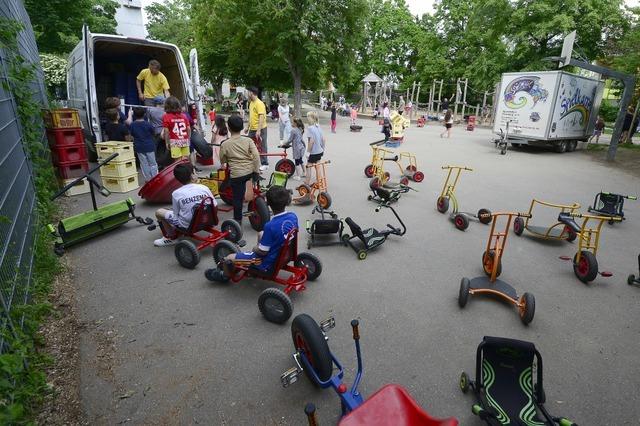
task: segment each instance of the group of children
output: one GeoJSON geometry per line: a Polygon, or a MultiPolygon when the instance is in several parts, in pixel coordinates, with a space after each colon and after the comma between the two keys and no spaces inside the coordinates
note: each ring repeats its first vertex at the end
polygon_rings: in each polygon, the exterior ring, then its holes
{"type": "Polygon", "coordinates": [[[134,150],[137,155],[143,177],[146,183],[158,173],[158,165],[156,157],[156,150],[158,141],[164,142],[173,161],[189,158],[195,169],[195,153],[190,144],[192,129],[195,123],[194,118],[185,112],[179,100],[170,95],[164,102],[164,108],[161,107],[162,103],[157,101],[154,107],[137,106],[130,108],[127,118],[121,110],[120,100],[112,96],[105,101],[105,115],[108,121],[104,128],[107,141],[133,141],[134,150]]]}
{"type": "Polygon", "coordinates": [[[292,126],[288,140],[284,143],[283,147],[292,147],[295,166],[295,173],[293,177],[294,180],[300,180],[304,178],[306,184],[309,184],[311,176],[307,174],[305,170],[321,160],[325,151],[326,141],[319,125],[319,118],[317,112],[311,111],[307,113],[307,122],[308,126],[306,128],[301,118],[295,116],[292,120],[292,126]],[[309,153],[306,169],[303,161],[305,152],[309,153]],[[307,137],[307,143],[306,145],[304,139],[305,129],[307,137]]]}

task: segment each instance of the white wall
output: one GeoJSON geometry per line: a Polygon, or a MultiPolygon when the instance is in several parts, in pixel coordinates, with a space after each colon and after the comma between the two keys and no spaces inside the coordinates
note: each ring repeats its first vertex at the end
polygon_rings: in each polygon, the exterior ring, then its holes
{"type": "Polygon", "coordinates": [[[143,24],[142,15],[142,6],[140,0],[118,0],[120,6],[116,11],[115,17],[117,24],[116,33],[129,37],[144,38],[146,37],[146,32],[143,24]]]}

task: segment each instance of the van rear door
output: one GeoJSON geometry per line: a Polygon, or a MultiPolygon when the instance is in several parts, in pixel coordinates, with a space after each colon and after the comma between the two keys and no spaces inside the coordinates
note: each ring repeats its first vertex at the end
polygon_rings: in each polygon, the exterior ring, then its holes
{"type": "Polygon", "coordinates": [[[194,48],[190,50],[190,67],[191,87],[191,91],[197,108],[198,114],[198,123],[200,123],[200,127],[204,130],[204,126],[205,124],[202,103],[204,92],[203,88],[200,85],[199,70],[198,63],[197,50],[194,48]]]}
{"type": "Polygon", "coordinates": [[[83,25],[82,41],[84,50],[85,64],[85,75],[86,79],[85,84],[86,96],[87,120],[92,137],[95,142],[102,142],[102,137],[100,127],[98,106],[96,89],[95,84],[94,59],[94,48],[92,35],[87,25],[83,25]]]}

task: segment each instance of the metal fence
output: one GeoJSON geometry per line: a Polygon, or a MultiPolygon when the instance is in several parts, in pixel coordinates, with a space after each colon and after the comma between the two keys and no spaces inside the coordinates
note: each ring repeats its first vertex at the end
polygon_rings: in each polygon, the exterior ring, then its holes
{"type": "MultiPolygon", "coordinates": [[[[33,179],[32,166],[25,152],[21,123],[17,113],[17,105],[9,84],[9,67],[10,53],[0,48],[0,304],[0,329],[11,332],[13,327],[21,327],[21,322],[12,322],[9,315],[13,307],[29,302],[29,295],[37,221],[36,206],[36,196],[33,179]]],[[[36,79],[31,85],[37,101],[44,106],[46,102],[46,95],[36,42],[30,22],[21,0],[0,0],[0,17],[18,21],[23,25],[24,29],[19,35],[17,40],[19,54],[28,62],[36,66],[36,79]]],[[[42,128],[42,120],[39,116],[30,118],[42,128]]],[[[0,351],[6,350],[4,341],[0,339],[0,351]]],[[[41,143],[46,146],[45,135],[43,129],[41,143]]]]}

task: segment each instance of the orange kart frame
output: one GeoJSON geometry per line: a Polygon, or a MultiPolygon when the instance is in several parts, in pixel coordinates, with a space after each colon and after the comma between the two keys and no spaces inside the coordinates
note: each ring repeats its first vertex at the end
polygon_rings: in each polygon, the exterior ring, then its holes
{"type": "Polygon", "coordinates": [[[574,229],[558,220],[558,222],[547,228],[538,225],[530,224],[530,220],[533,215],[533,210],[536,205],[544,206],[552,208],[559,209],[558,215],[565,214],[574,214],[581,207],[579,203],[567,204],[560,204],[552,203],[535,199],[532,199],[528,212],[529,217],[523,220],[522,218],[516,218],[513,223],[514,229],[514,233],[519,236],[526,230],[530,233],[539,238],[558,240],[565,240],[569,242],[574,241],[577,235],[574,229]]]}
{"type": "Polygon", "coordinates": [[[297,189],[299,196],[291,201],[295,204],[308,204],[313,202],[314,196],[318,205],[323,209],[327,209],[331,206],[332,200],[328,192],[328,182],[326,172],[326,165],[331,163],[330,159],[310,164],[306,164],[307,175],[312,167],[315,169],[316,181],[310,184],[302,183],[297,189]]]}
{"type": "Polygon", "coordinates": [[[486,275],[470,279],[463,277],[460,284],[458,303],[461,308],[465,308],[470,295],[479,295],[486,294],[499,297],[500,299],[512,304],[517,308],[521,321],[526,325],[532,321],[535,313],[535,299],[532,293],[525,292],[519,297],[516,290],[509,284],[497,278],[501,273],[502,268],[501,263],[513,217],[529,217],[529,213],[509,212],[492,213],[491,228],[487,245],[482,257],[483,269],[486,275]],[[496,230],[498,217],[506,217],[504,231],[496,230]]]}

